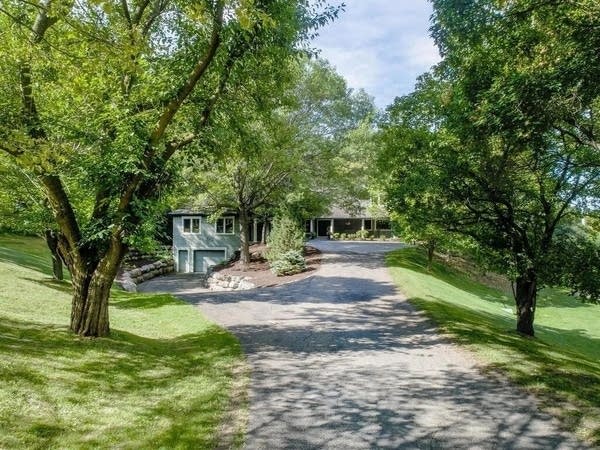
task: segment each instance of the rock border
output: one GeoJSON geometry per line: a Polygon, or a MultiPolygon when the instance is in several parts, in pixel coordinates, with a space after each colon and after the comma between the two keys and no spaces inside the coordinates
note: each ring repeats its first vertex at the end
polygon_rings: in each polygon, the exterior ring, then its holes
{"type": "Polygon", "coordinates": [[[250,282],[251,278],[250,277],[222,274],[219,272],[213,272],[208,274],[207,281],[206,279],[207,288],[213,291],[240,291],[253,289],[256,287],[254,283],[250,282]]]}
{"type": "Polygon", "coordinates": [[[121,287],[123,289],[128,292],[137,292],[137,285],[143,282],[161,275],[163,275],[174,272],[174,261],[170,260],[161,260],[154,263],[149,264],[123,272],[116,280],[121,287]]]}

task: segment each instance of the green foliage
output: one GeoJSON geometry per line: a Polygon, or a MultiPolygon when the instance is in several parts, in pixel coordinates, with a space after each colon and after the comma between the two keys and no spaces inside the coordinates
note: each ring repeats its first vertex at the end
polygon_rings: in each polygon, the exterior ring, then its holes
{"type": "Polygon", "coordinates": [[[50,210],[43,203],[43,195],[40,187],[34,178],[29,176],[15,164],[4,155],[0,153],[0,201],[0,232],[7,232],[28,235],[41,235],[46,228],[55,227],[50,210]]]}
{"type": "Polygon", "coordinates": [[[2,235],[0,240],[0,373],[3,381],[0,387],[0,447],[15,449],[48,448],[95,448],[118,447],[125,443],[136,448],[212,448],[218,444],[218,430],[230,397],[235,368],[243,363],[243,355],[238,341],[229,333],[209,322],[194,308],[168,295],[113,293],[110,305],[114,330],[109,339],[79,339],[68,332],[71,300],[68,283],[49,279],[49,253],[42,239],[2,235]]]}
{"type": "Polygon", "coordinates": [[[228,115],[219,116],[220,127],[212,127],[210,136],[203,142],[206,152],[218,155],[214,158],[203,157],[194,161],[194,167],[186,177],[188,192],[183,195],[182,203],[190,204],[190,199],[205,208],[217,208],[246,209],[249,214],[286,215],[300,220],[320,214],[333,202],[338,203],[365,196],[366,150],[372,132],[369,127],[374,108],[371,99],[362,92],[355,93],[347,87],[345,80],[325,61],[291,57],[285,58],[279,57],[261,60],[259,73],[266,73],[266,77],[255,77],[256,81],[243,89],[226,93],[228,115]],[[267,81],[276,78],[276,83],[267,81]]]}
{"type": "Polygon", "coordinates": [[[591,227],[583,225],[572,225],[558,229],[548,260],[546,268],[549,272],[546,277],[555,285],[568,286],[573,294],[586,301],[599,302],[600,296],[600,233],[591,227]]]}
{"type": "Polygon", "coordinates": [[[370,237],[371,233],[367,230],[360,230],[355,233],[357,239],[364,240],[368,239],[370,237]]]}
{"type": "Polygon", "coordinates": [[[302,162],[297,174],[295,190],[289,192],[282,204],[282,213],[302,219],[319,215],[332,203],[341,205],[353,202],[368,195],[368,156],[372,150],[372,127],[375,110],[373,100],[363,91],[354,91],[348,87],[346,81],[325,61],[317,59],[302,64],[300,75],[291,97],[293,102],[285,111],[286,120],[295,128],[295,145],[301,150],[302,162]]]}
{"type": "MultiPolygon", "coordinates": [[[[298,53],[311,33],[336,17],[339,9],[321,1],[313,3],[300,0],[267,2],[220,0],[157,0],[138,2],[92,1],[70,2],[26,2],[7,0],[0,9],[0,92],[0,148],[27,176],[37,180],[59,231],[58,249],[80,288],[74,300],[73,331],[85,335],[107,335],[108,329],[106,279],[112,279],[128,246],[148,247],[155,230],[151,224],[171,192],[178,171],[191,155],[198,157],[221,150],[217,145],[207,146],[209,140],[229,132],[234,118],[252,111],[234,94],[258,83],[266,89],[281,82],[275,61],[283,61],[298,53]],[[90,283],[103,284],[103,289],[89,288],[90,283]],[[99,315],[90,304],[99,305],[99,315]]],[[[262,135],[260,128],[256,133],[246,132],[246,136],[262,135]]]]}
{"type": "Polygon", "coordinates": [[[428,272],[425,254],[417,249],[404,249],[388,254],[387,263],[395,283],[410,301],[434,320],[441,329],[451,335],[459,343],[465,345],[493,370],[502,370],[514,382],[539,395],[543,405],[563,419],[563,425],[594,446],[600,445],[600,393],[596,387],[600,381],[600,348],[597,344],[600,334],[597,324],[600,319],[600,306],[582,303],[559,290],[543,289],[538,300],[536,339],[523,339],[516,333],[506,333],[514,319],[514,304],[507,294],[474,281],[463,272],[436,262],[428,272]]]}
{"type": "MultiPolygon", "coordinates": [[[[380,184],[385,187],[388,205],[407,225],[404,230],[419,240],[439,239],[449,232],[459,234],[476,242],[480,256],[516,280],[520,330],[532,334],[522,321],[534,319],[526,312],[535,309],[535,289],[527,289],[527,284],[582,281],[563,276],[567,265],[549,264],[558,228],[594,204],[600,184],[600,154],[597,150],[600,86],[591,80],[600,73],[598,58],[589,58],[593,44],[584,38],[584,30],[598,26],[597,5],[590,2],[535,2],[530,0],[459,2],[452,0],[435,0],[433,33],[444,59],[432,73],[422,77],[415,92],[394,102],[381,126],[383,147],[380,168],[390,167],[380,184]]],[[[588,286],[587,291],[590,296],[597,293],[588,286]]]]}
{"type": "Polygon", "coordinates": [[[302,272],[306,269],[306,263],[302,252],[297,250],[291,250],[282,254],[275,260],[271,262],[271,270],[278,276],[284,276],[291,275],[302,272]]]}
{"type": "Polygon", "coordinates": [[[282,258],[286,254],[293,251],[301,253],[304,247],[305,239],[303,230],[299,226],[297,222],[286,216],[281,216],[273,220],[273,228],[267,240],[268,250],[267,255],[267,259],[272,263],[282,258]]]}

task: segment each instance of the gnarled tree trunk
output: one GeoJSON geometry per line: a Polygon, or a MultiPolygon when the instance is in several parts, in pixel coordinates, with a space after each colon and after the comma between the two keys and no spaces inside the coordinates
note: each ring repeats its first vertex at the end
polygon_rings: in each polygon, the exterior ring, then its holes
{"type": "Polygon", "coordinates": [[[528,336],[534,336],[534,330],[533,326],[535,315],[537,292],[537,277],[534,269],[528,269],[525,274],[520,275],[516,281],[515,299],[517,310],[517,331],[528,336]]]}
{"type": "Polygon", "coordinates": [[[95,264],[89,260],[79,266],[72,269],[72,280],[73,290],[72,307],[70,328],[75,333],[82,336],[104,337],[108,335],[110,330],[108,309],[110,290],[126,250],[124,245],[114,239],[107,253],[95,264]]]}

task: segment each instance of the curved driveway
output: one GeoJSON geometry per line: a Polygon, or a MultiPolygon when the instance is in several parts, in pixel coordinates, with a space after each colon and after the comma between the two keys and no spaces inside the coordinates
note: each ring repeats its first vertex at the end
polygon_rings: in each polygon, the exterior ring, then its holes
{"type": "Polygon", "coordinates": [[[172,284],[164,279],[143,283],[144,290],[168,290],[199,307],[208,317],[230,329],[241,340],[252,368],[250,402],[250,417],[246,445],[248,449],[319,448],[344,449],[397,448],[418,449],[457,448],[574,449],[581,445],[559,431],[556,421],[536,410],[531,398],[509,384],[480,375],[474,359],[438,334],[432,325],[412,308],[396,290],[384,266],[383,254],[398,245],[381,243],[348,243],[317,241],[315,245],[325,252],[322,266],[315,276],[289,285],[240,293],[195,293],[189,277],[172,284]]]}

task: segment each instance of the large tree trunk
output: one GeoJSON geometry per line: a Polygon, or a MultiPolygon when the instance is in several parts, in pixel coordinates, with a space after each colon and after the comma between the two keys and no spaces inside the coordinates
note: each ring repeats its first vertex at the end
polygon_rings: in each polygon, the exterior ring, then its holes
{"type": "Polygon", "coordinates": [[[248,218],[248,214],[246,210],[241,209],[239,210],[240,232],[241,247],[240,252],[240,259],[242,266],[242,270],[247,270],[250,263],[249,237],[248,232],[248,227],[249,223],[248,218]]]}
{"type": "Polygon", "coordinates": [[[534,330],[533,326],[535,315],[537,292],[537,277],[534,269],[530,269],[524,274],[519,276],[516,281],[516,285],[515,298],[517,310],[517,331],[528,336],[534,336],[534,330]]]}
{"type": "Polygon", "coordinates": [[[81,336],[94,337],[103,337],[108,335],[110,330],[108,309],[110,290],[126,250],[124,245],[115,239],[106,255],[95,265],[87,263],[84,267],[73,268],[72,273],[73,296],[72,303],[71,323],[70,327],[73,332],[81,336]]]}
{"type": "Polygon", "coordinates": [[[57,280],[61,281],[64,279],[63,268],[63,262],[58,249],[58,234],[53,230],[47,229],[45,232],[45,238],[47,245],[50,250],[51,254],[53,270],[53,277],[57,280]]]}

